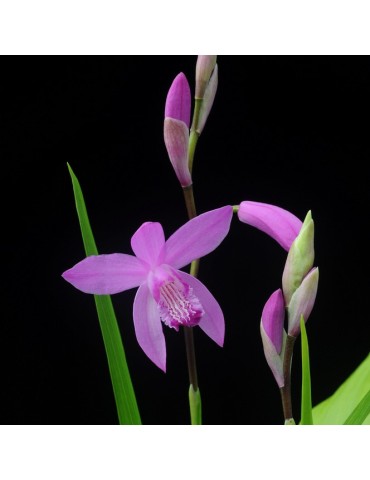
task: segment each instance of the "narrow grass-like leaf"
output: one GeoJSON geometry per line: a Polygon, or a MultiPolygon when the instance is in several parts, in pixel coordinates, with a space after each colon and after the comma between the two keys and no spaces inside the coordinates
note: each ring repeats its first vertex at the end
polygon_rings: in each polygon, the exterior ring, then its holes
{"type": "Polygon", "coordinates": [[[301,343],[302,365],[302,381],[301,404],[301,425],[313,425],[312,411],[311,388],[310,366],[309,351],[307,334],[304,319],[302,315],[300,320],[301,338],[301,343]]]}
{"type": "MultiPolygon", "coordinates": [[[[141,423],[139,411],[137,406],[136,399],[127,364],[125,354],[119,329],[110,296],[106,295],[94,295],[96,307],[108,361],[109,368],[115,399],[119,422],[121,424],[136,425],[141,423]]],[[[78,216],[86,255],[97,255],[98,251],[95,243],[87,212],[82,191],[78,180],[69,164],[67,163],[72,182],[78,216]]]]}
{"type": "Polygon", "coordinates": [[[200,392],[199,388],[195,391],[192,384],[191,383],[189,390],[189,400],[191,419],[191,424],[194,425],[202,425],[201,400],[200,392]]]}
{"type": "Polygon", "coordinates": [[[344,425],[362,425],[366,418],[370,413],[370,389],[362,400],[361,400],[357,406],[349,416],[344,423],[344,425]]]}
{"type": "MultiPolygon", "coordinates": [[[[344,424],[363,399],[367,396],[370,389],[370,353],[366,358],[336,391],[333,395],[322,402],[313,408],[313,419],[315,424],[329,425],[327,424],[337,425],[344,424]]],[[[370,425],[370,412],[361,424],[370,425]]]]}

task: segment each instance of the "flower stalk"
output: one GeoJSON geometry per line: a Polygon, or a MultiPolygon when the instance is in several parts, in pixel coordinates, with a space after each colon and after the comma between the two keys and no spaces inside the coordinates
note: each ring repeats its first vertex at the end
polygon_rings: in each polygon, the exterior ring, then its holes
{"type": "MultiPolygon", "coordinates": [[[[191,327],[184,327],[184,335],[186,350],[190,388],[189,393],[189,400],[191,419],[191,425],[201,424],[201,404],[200,393],[198,385],[198,380],[196,363],[196,359],[193,330],[191,327]],[[195,397],[197,401],[192,401],[195,397]]],[[[193,190],[193,186],[192,185],[183,188],[183,192],[189,220],[197,216],[193,190]]],[[[190,274],[195,277],[197,277],[199,269],[199,259],[195,259],[191,264],[190,274]]]]}
{"type": "Polygon", "coordinates": [[[196,147],[200,134],[197,130],[199,121],[199,115],[203,101],[203,99],[196,98],[195,101],[193,117],[192,123],[190,131],[189,144],[188,158],[188,162],[190,174],[192,174],[192,170],[194,158],[195,151],[196,147]]]}
{"type": "Polygon", "coordinates": [[[285,420],[285,424],[290,425],[295,424],[293,417],[292,409],[291,392],[291,366],[294,346],[296,338],[289,335],[287,335],[285,349],[283,364],[283,368],[284,386],[280,388],[282,403],[283,411],[285,420]]]}

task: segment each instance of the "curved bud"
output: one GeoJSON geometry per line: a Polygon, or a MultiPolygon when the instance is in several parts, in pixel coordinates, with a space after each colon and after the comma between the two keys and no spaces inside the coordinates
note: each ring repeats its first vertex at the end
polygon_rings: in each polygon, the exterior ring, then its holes
{"type": "Polygon", "coordinates": [[[238,211],[238,216],[239,220],[252,226],[266,233],[280,244],[287,252],[301,229],[302,223],[297,217],[288,211],[273,205],[262,203],[249,201],[245,201],[240,204],[238,211]]]}
{"type": "Polygon", "coordinates": [[[216,64],[213,72],[206,89],[203,100],[200,110],[199,115],[198,125],[196,130],[199,135],[201,134],[203,130],[208,117],[214,102],[215,97],[218,85],[218,65],[216,64]]]}
{"type": "Polygon", "coordinates": [[[186,124],[182,121],[170,118],[165,118],[164,123],[164,139],[169,157],[178,179],[183,188],[192,184],[192,180],[188,164],[188,154],[189,130],[186,124]]]}
{"type": "Polygon", "coordinates": [[[196,77],[195,98],[199,99],[203,99],[205,92],[213,70],[216,64],[217,59],[217,55],[199,55],[197,59],[196,68],[196,77]]]}
{"type": "Polygon", "coordinates": [[[185,75],[181,71],[175,78],[168,92],[166,100],[165,109],[165,118],[170,118],[182,121],[186,124],[189,129],[190,123],[191,99],[190,87],[185,75]]]}
{"type": "Polygon", "coordinates": [[[285,313],[285,308],[282,290],[278,289],[270,296],[264,307],[262,314],[262,323],[265,331],[275,348],[278,354],[282,353],[281,352],[282,346],[283,326],[285,313]]]}
{"type": "Polygon", "coordinates": [[[284,270],[282,280],[283,290],[286,304],[288,305],[292,296],[296,290],[301,284],[302,280],[313,267],[314,259],[314,223],[312,219],[311,210],[307,214],[301,229],[297,237],[291,246],[289,251],[284,270]]]}
{"type": "Polygon", "coordinates": [[[283,328],[285,310],[283,297],[281,289],[277,289],[270,297],[266,303],[262,313],[260,328],[264,352],[266,360],[280,388],[284,386],[283,359],[286,338],[286,334],[283,328]]]}
{"type": "Polygon", "coordinates": [[[275,348],[265,331],[261,320],[260,329],[263,346],[264,354],[267,362],[280,389],[284,386],[283,360],[283,357],[285,348],[286,338],[287,336],[285,331],[283,329],[283,340],[282,344],[283,346],[282,351],[280,355],[277,353],[275,348]]]}
{"type": "Polygon", "coordinates": [[[317,292],[319,276],[319,269],[316,267],[310,271],[308,275],[304,278],[300,286],[294,293],[288,306],[288,334],[295,337],[299,336],[300,330],[300,319],[302,314],[305,322],[307,321],[312,311],[315,301],[317,292]]]}

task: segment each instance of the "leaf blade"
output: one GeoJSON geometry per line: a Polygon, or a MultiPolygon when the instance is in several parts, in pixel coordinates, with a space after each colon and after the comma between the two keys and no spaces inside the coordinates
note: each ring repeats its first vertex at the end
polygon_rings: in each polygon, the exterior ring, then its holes
{"type": "Polygon", "coordinates": [[[302,383],[301,406],[301,425],[313,425],[312,408],[311,388],[310,365],[309,352],[308,339],[304,320],[301,314],[300,324],[301,332],[301,344],[302,366],[302,383]]]}
{"type": "MultiPolygon", "coordinates": [[[[370,388],[370,353],[356,369],[342,384],[332,395],[313,408],[313,416],[315,424],[328,425],[341,425],[346,421],[353,411],[366,395],[370,388]]],[[[370,413],[361,424],[370,424],[370,413]]]]}
{"type": "Polygon", "coordinates": [[[357,406],[348,417],[344,423],[344,425],[362,425],[365,420],[370,413],[370,389],[362,400],[361,400],[357,406]]]}
{"type": "MultiPolygon", "coordinates": [[[[119,421],[120,424],[135,425],[141,424],[141,420],[129,371],[118,325],[110,295],[94,295],[97,312],[107,357],[119,421]]],[[[82,191],[78,180],[69,164],[67,164],[72,182],[77,212],[86,255],[97,255],[98,252],[90,224],[82,191]]]]}

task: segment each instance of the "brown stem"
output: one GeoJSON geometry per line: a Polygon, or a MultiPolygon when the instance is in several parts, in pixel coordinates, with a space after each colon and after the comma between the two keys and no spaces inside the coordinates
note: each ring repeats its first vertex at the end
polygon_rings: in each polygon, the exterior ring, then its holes
{"type": "MultiPolygon", "coordinates": [[[[186,349],[188,369],[189,375],[189,382],[193,387],[194,391],[198,391],[198,382],[196,364],[196,358],[195,353],[194,342],[193,329],[190,327],[184,327],[184,332],[186,349]]],[[[189,219],[195,218],[197,214],[196,210],[192,185],[183,188],[183,191],[188,215],[189,219]]],[[[190,273],[195,277],[197,276],[199,268],[199,259],[192,261],[190,273]]]]}
{"type": "Polygon", "coordinates": [[[195,353],[194,342],[193,329],[190,327],[184,327],[184,332],[186,349],[187,361],[189,377],[189,383],[192,385],[195,392],[198,390],[198,383],[196,363],[196,358],[195,353]]]}
{"type": "Polygon", "coordinates": [[[284,357],[283,365],[284,385],[280,390],[281,394],[282,404],[284,415],[286,421],[293,419],[292,407],[291,396],[291,366],[294,346],[296,338],[292,336],[288,335],[286,341],[284,357]]]}

